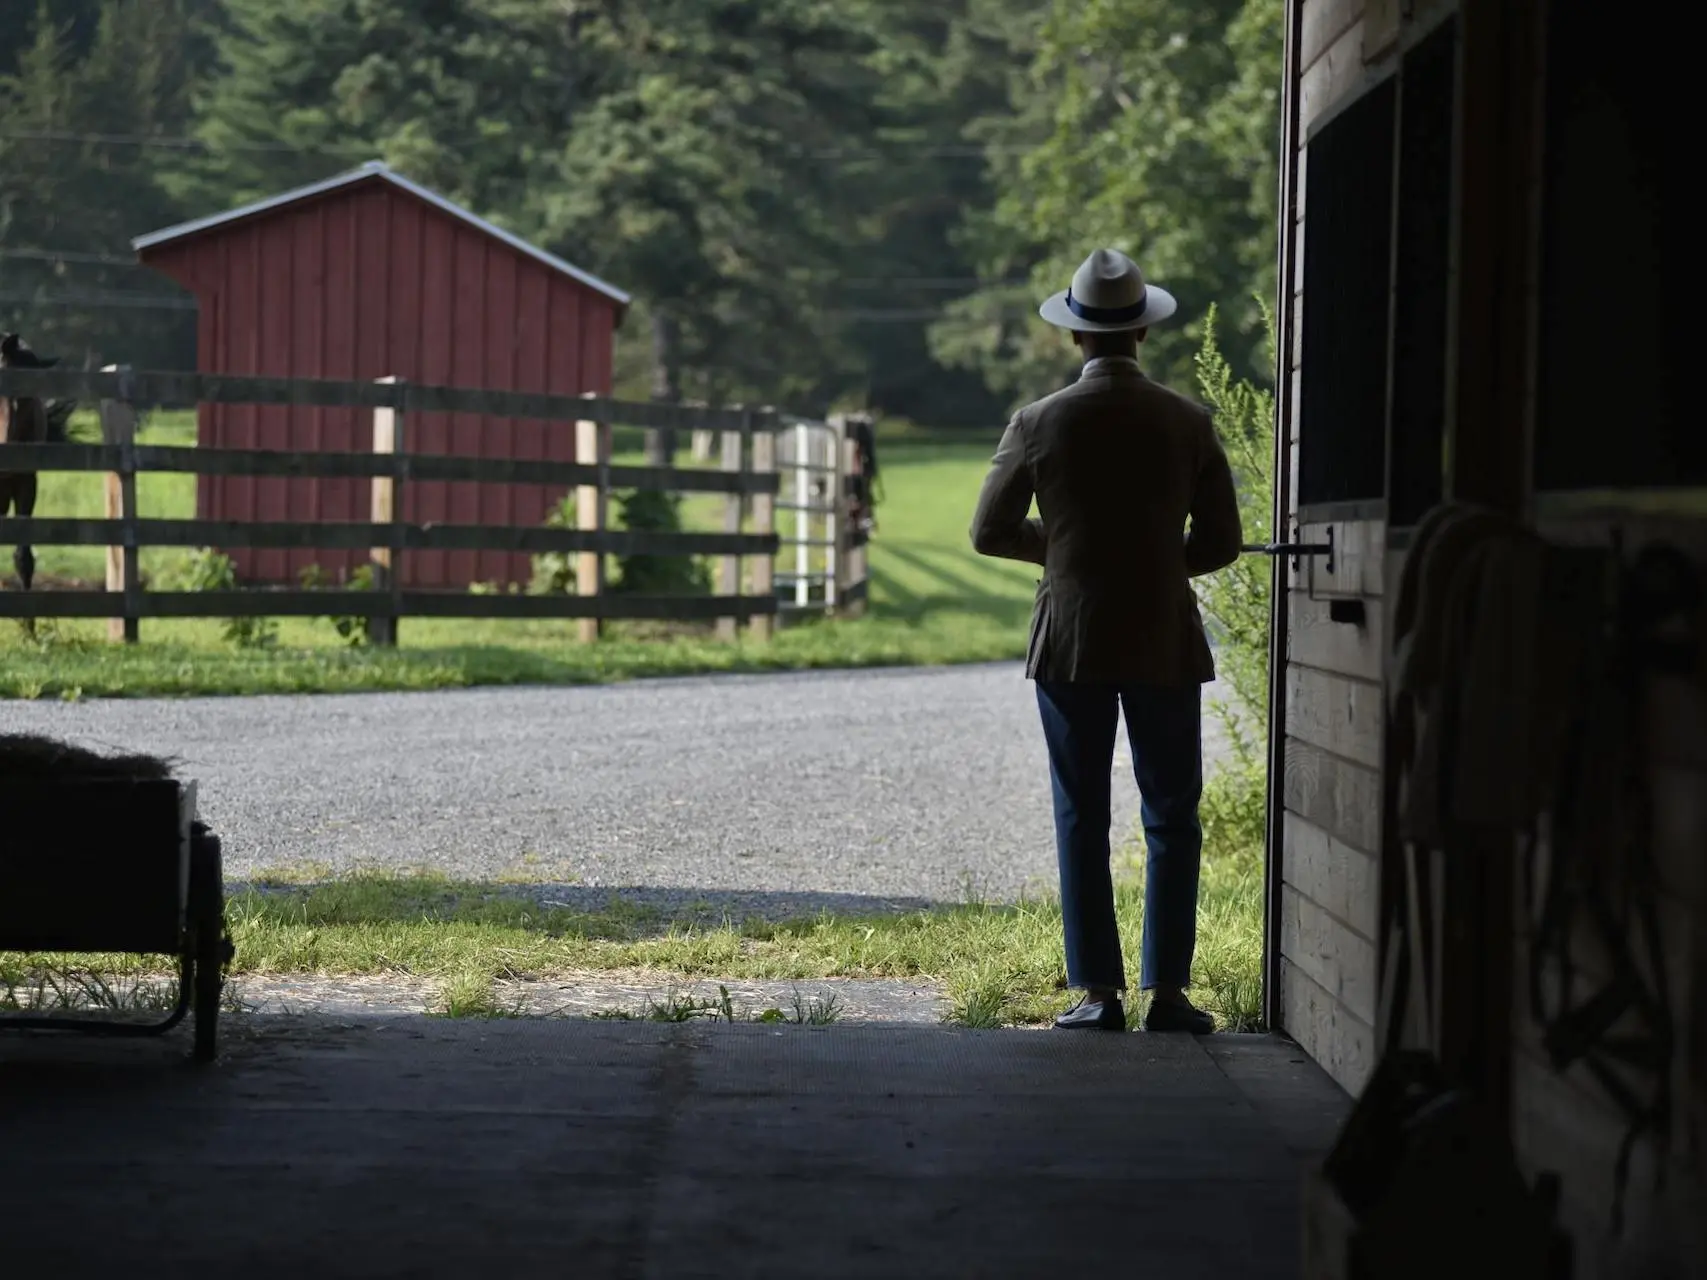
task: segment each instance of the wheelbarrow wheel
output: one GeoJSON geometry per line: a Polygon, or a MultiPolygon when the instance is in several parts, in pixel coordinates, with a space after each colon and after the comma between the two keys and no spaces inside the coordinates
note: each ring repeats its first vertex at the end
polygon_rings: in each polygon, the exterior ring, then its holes
{"type": "Polygon", "coordinates": [[[194,1058],[205,1063],[216,1058],[218,1021],[222,997],[224,970],[231,955],[225,930],[221,849],[219,838],[198,825],[192,837],[188,911],[193,967],[194,1058]]]}

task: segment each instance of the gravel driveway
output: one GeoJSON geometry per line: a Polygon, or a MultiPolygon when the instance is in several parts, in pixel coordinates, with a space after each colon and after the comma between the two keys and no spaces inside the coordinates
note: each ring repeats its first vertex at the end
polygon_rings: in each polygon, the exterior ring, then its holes
{"type": "MultiPolygon", "coordinates": [[[[164,700],[94,700],[78,704],[0,702],[0,728],[44,732],[93,746],[171,754],[200,786],[200,812],[224,838],[228,875],[239,880],[271,868],[431,867],[458,878],[522,877],[549,884],[554,901],[605,903],[616,888],[635,900],[791,915],[824,907],[869,909],[928,900],[1013,897],[1054,880],[1047,767],[1031,687],[1016,664],[965,667],[658,680],[597,687],[538,687],[393,694],[164,700]]],[[[1116,765],[1116,836],[1133,829],[1138,801],[1122,745],[1116,765]]]]}

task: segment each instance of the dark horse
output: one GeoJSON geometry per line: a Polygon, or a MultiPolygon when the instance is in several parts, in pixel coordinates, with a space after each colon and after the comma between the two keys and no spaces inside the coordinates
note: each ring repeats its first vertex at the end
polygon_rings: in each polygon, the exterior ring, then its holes
{"type": "MultiPolygon", "coordinates": [[[[0,516],[32,517],[37,499],[37,477],[34,472],[8,471],[4,464],[4,445],[15,443],[47,443],[64,441],[66,423],[74,406],[69,400],[45,403],[37,397],[0,397],[0,516]]],[[[50,368],[58,363],[56,358],[42,359],[16,333],[0,334],[0,368],[50,368]]],[[[22,589],[31,589],[36,561],[30,546],[20,544],[14,549],[13,560],[22,589]]]]}

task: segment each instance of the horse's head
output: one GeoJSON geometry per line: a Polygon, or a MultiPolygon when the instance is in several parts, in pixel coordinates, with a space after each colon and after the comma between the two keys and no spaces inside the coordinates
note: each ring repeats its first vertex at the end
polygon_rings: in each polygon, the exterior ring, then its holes
{"type": "Polygon", "coordinates": [[[0,336],[0,367],[47,369],[58,364],[58,357],[44,359],[38,356],[17,333],[7,333],[0,336]]]}

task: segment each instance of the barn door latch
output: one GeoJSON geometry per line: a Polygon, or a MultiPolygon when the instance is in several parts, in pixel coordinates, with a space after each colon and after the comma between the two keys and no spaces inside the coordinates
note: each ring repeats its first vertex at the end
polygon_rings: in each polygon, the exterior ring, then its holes
{"type": "MultiPolygon", "coordinates": [[[[1308,543],[1296,540],[1287,542],[1244,544],[1241,549],[1244,553],[1274,556],[1287,555],[1291,557],[1293,571],[1299,570],[1302,556],[1322,555],[1326,557],[1324,568],[1330,575],[1334,570],[1334,526],[1328,525],[1325,531],[1325,541],[1320,543],[1308,543]]],[[[1294,539],[1298,538],[1298,531],[1294,529],[1294,539]]]]}

